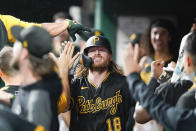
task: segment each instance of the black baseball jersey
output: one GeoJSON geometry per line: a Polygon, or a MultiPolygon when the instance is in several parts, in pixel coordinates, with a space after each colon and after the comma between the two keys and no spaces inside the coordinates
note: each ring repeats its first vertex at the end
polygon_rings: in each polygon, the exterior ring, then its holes
{"type": "Polygon", "coordinates": [[[32,123],[28,122],[28,121],[23,119],[17,115],[13,113],[8,109],[3,109],[0,104],[0,124],[1,122],[0,126],[0,130],[3,131],[45,131],[44,127],[40,125],[36,125],[32,123]]]}
{"type": "Polygon", "coordinates": [[[12,111],[17,114],[21,117],[35,124],[44,126],[46,129],[50,129],[50,131],[57,131],[59,128],[57,108],[57,103],[62,92],[62,87],[60,78],[55,74],[50,74],[52,75],[45,76],[40,80],[36,82],[29,85],[24,86],[19,89],[19,94],[14,101],[12,107],[12,111]]]}
{"type": "Polygon", "coordinates": [[[99,87],[97,87],[92,83],[89,81],[87,77],[78,78],[71,81],[70,90],[71,88],[72,103],[71,114],[70,131],[79,131],[77,130],[84,131],[118,131],[122,130],[121,131],[125,130],[127,119],[128,121],[129,111],[131,106],[135,106],[135,102],[130,95],[128,88],[128,85],[125,77],[115,73],[112,73],[108,72],[108,73],[103,81],[99,87]]]}

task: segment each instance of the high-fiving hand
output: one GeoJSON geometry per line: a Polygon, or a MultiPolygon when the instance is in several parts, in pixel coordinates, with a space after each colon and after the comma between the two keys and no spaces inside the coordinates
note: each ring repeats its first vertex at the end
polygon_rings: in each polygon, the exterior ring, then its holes
{"type": "Polygon", "coordinates": [[[134,72],[140,72],[142,68],[139,64],[139,46],[137,43],[133,48],[133,45],[129,43],[126,47],[125,51],[124,52],[123,59],[124,57],[124,65],[125,73],[126,75],[130,74],[134,72]]]}
{"type": "Polygon", "coordinates": [[[59,71],[59,74],[61,78],[66,74],[67,74],[69,70],[72,66],[74,62],[79,55],[79,51],[73,58],[72,55],[73,57],[74,48],[74,44],[70,42],[66,42],[63,44],[65,44],[64,48],[59,57],[58,58],[52,53],[49,54],[50,58],[51,57],[58,67],[59,71]]]}

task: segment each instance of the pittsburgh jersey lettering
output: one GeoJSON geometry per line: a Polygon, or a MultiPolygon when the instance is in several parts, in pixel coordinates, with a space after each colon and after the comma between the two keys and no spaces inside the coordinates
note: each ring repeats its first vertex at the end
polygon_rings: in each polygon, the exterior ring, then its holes
{"type": "Polygon", "coordinates": [[[96,98],[95,102],[94,103],[93,99],[87,100],[82,96],[78,96],[78,101],[80,113],[84,114],[89,113],[93,113],[97,112],[101,110],[105,110],[106,109],[111,108],[110,110],[110,114],[113,115],[115,114],[117,110],[118,104],[122,103],[122,95],[120,94],[120,90],[116,92],[116,95],[110,98],[105,99],[107,100],[102,100],[100,97],[96,98]]]}

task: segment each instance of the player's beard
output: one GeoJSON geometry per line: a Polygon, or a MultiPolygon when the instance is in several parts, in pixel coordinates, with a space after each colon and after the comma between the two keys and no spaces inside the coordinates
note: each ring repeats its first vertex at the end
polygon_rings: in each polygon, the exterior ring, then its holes
{"type": "Polygon", "coordinates": [[[94,63],[92,66],[91,68],[90,66],[90,70],[93,71],[102,72],[108,69],[109,63],[110,65],[110,60],[108,59],[104,59],[101,63],[97,64],[94,63]]]}

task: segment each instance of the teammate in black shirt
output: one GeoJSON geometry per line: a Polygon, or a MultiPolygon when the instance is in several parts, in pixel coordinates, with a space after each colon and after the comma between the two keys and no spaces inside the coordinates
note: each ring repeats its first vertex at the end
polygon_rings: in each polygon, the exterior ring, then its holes
{"type": "Polygon", "coordinates": [[[48,54],[52,49],[52,39],[49,33],[45,30],[41,28],[36,26],[32,26],[28,28],[24,28],[20,26],[13,26],[11,29],[12,35],[18,40],[14,43],[13,52],[13,67],[19,70],[22,75],[22,86],[19,91],[19,94],[14,101],[12,107],[12,111],[28,121],[33,123],[37,125],[43,125],[46,129],[51,131],[55,131],[59,130],[58,117],[58,112],[57,103],[59,99],[62,92],[62,88],[61,81],[56,73],[54,69],[55,64],[51,58],[49,58],[48,54]]]}

